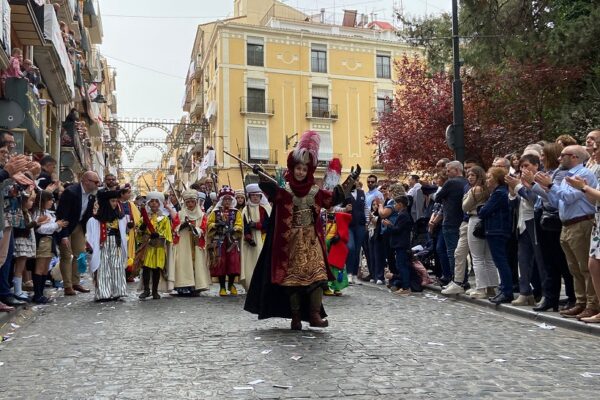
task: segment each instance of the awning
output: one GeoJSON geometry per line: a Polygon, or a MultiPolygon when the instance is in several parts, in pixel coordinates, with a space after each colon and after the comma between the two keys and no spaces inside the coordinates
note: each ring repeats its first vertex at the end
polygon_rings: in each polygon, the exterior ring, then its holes
{"type": "Polygon", "coordinates": [[[9,0],[11,12],[11,22],[12,28],[23,45],[31,45],[38,46],[43,44],[44,42],[43,34],[39,23],[43,18],[43,7],[37,2],[33,0],[9,0]]]}

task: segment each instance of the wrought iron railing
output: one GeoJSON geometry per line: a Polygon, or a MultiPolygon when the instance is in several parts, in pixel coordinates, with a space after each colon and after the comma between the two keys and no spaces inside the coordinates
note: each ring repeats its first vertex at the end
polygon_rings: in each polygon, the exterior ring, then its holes
{"type": "Polygon", "coordinates": [[[306,102],[306,118],[314,118],[327,119],[338,120],[338,108],[337,104],[326,104],[319,102],[306,102]]]}
{"type": "Polygon", "coordinates": [[[266,99],[247,97],[240,97],[240,113],[243,114],[254,113],[261,114],[274,115],[274,99],[266,99]]]}

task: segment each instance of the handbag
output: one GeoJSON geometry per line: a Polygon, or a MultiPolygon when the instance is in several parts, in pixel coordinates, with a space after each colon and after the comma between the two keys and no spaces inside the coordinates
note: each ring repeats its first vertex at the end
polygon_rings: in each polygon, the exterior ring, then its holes
{"type": "Polygon", "coordinates": [[[542,209],[542,214],[540,220],[540,226],[542,230],[552,232],[560,232],[562,229],[562,223],[559,217],[558,209],[551,209],[544,207],[542,209]]]}
{"type": "Polygon", "coordinates": [[[475,225],[472,233],[474,237],[481,239],[485,239],[485,229],[484,222],[483,220],[479,220],[475,225]]]}

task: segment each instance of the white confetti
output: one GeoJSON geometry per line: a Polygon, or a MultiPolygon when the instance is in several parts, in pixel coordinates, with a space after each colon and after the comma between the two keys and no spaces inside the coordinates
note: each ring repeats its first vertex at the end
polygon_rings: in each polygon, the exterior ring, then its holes
{"type": "Polygon", "coordinates": [[[559,355],[557,356],[563,359],[572,359],[572,357],[561,355],[559,355]]]}
{"type": "Polygon", "coordinates": [[[263,350],[261,353],[261,354],[265,354],[265,355],[270,353],[271,352],[273,351],[270,349],[267,350],[263,350]]]}
{"type": "Polygon", "coordinates": [[[555,326],[544,323],[540,323],[542,324],[537,324],[537,326],[543,329],[548,330],[554,330],[556,328],[555,326]]]}
{"type": "Polygon", "coordinates": [[[301,359],[303,357],[301,356],[293,356],[289,358],[295,361],[297,361],[301,359]]]}
{"type": "Polygon", "coordinates": [[[502,363],[507,361],[504,359],[498,358],[500,359],[494,359],[494,362],[498,362],[502,363]]]}
{"type": "Polygon", "coordinates": [[[294,344],[286,344],[282,345],[282,347],[296,347],[296,345],[294,344]]]}
{"type": "Polygon", "coordinates": [[[254,390],[253,387],[249,386],[237,386],[232,388],[235,390],[254,390]]]}
{"type": "Polygon", "coordinates": [[[19,327],[21,326],[14,323],[11,323],[11,327],[15,329],[21,328],[19,327]]]}
{"type": "Polygon", "coordinates": [[[94,322],[94,324],[102,324],[105,322],[103,321],[98,321],[94,322]]]}
{"type": "Polygon", "coordinates": [[[0,366],[3,366],[5,364],[2,362],[0,362],[0,366]]]}
{"type": "Polygon", "coordinates": [[[265,382],[265,381],[261,379],[256,379],[258,380],[254,380],[250,382],[248,382],[248,385],[257,385],[257,384],[265,382]]]}
{"type": "Polygon", "coordinates": [[[178,313],[183,314],[187,313],[185,312],[187,311],[181,311],[178,313]]]}
{"type": "Polygon", "coordinates": [[[314,336],[302,336],[302,338],[311,339],[316,339],[316,337],[314,336]]]}
{"type": "Polygon", "coordinates": [[[600,376],[600,373],[586,372],[579,375],[583,376],[581,377],[587,378],[591,378],[600,376]]]}
{"type": "Polygon", "coordinates": [[[255,337],[254,340],[261,340],[261,337],[255,337]]]}
{"type": "Polygon", "coordinates": [[[429,342],[426,344],[433,346],[444,346],[444,344],[442,343],[433,342],[429,342]]]}
{"type": "Polygon", "coordinates": [[[23,339],[27,339],[40,336],[39,334],[33,334],[35,335],[31,335],[23,337],[23,339]]]}

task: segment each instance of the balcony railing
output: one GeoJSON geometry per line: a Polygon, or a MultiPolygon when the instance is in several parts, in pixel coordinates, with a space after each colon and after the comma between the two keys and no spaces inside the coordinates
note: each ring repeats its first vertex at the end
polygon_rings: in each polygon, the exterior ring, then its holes
{"type": "Polygon", "coordinates": [[[251,150],[247,148],[241,148],[240,151],[240,158],[246,162],[252,164],[278,164],[278,150],[274,149],[269,149],[261,150],[255,149],[253,154],[251,156],[251,150]]]}
{"type": "MultiPolygon", "coordinates": [[[[318,164],[316,165],[319,167],[328,167],[330,160],[319,160],[318,164]]],[[[332,153],[331,155],[331,159],[336,158],[340,159],[342,158],[342,154],[340,153],[332,153]]],[[[320,154],[321,157],[324,155],[320,154]]]]}
{"type": "Polygon", "coordinates": [[[311,119],[325,119],[338,120],[338,108],[337,104],[326,104],[314,102],[306,102],[306,118],[311,119]]]}
{"type": "Polygon", "coordinates": [[[371,123],[375,124],[379,123],[382,116],[382,115],[387,113],[391,111],[392,110],[388,107],[384,108],[384,110],[381,110],[376,107],[372,107],[374,108],[371,108],[371,123]]]}
{"type": "Polygon", "coordinates": [[[257,99],[249,97],[240,97],[240,113],[243,114],[255,113],[258,114],[274,115],[274,99],[257,99]]]}

